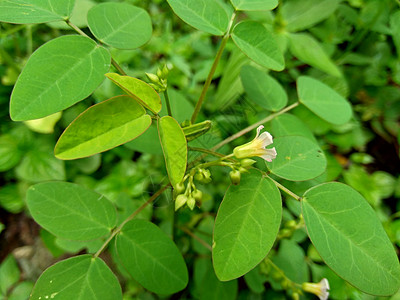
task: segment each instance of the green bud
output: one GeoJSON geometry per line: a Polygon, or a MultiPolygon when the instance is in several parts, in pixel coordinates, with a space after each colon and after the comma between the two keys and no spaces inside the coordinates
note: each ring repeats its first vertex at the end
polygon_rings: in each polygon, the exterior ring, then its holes
{"type": "Polygon", "coordinates": [[[256,164],[256,161],[252,159],[248,158],[246,158],[240,161],[242,167],[246,168],[252,166],[255,162],[256,164]]]}
{"type": "Polygon", "coordinates": [[[168,64],[165,64],[162,69],[162,76],[160,77],[165,78],[167,77],[169,73],[169,69],[167,65],[168,64]]]}
{"type": "Polygon", "coordinates": [[[201,202],[203,194],[200,190],[197,189],[193,191],[192,195],[197,202],[201,202]]]}
{"type": "Polygon", "coordinates": [[[195,198],[190,196],[187,201],[187,204],[190,209],[193,210],[196,204],[196,202],[195,198]]]}
{"type": "Polygon", "coordinates": [[[158,77],[158,78],[162,78],[163,76],[162,77],[163,73],[162,75],[162,70],[159,68],[158,68],[156,73],[158,77]]]}
{"type": "Polygon", "coordinates": [[[247,169],[243,167],[239,167],[239,169],[238,169],[240,173],[246,173],[249,171],[247,169]]]}
{"type": "Polygon", "coordinates": [[[179,183],[174,186],[174,190],[175,190],[177,194],[182,194],[185,190],[185,186],[183,182],[181,182],[179,183]]]}
{"type": "Polygon", "coordinates": [[[150,73],[145,73],[145,74],[147,77],[151,82],[156,84],[160,82],[159,77],[157,75],[150,73]]]}
{"type": "Polygon", "coordinates": [[[292,299],[295,300],[299,300],[300,298],[299,293],[296,292],[292,294],[292,299]]]}
{"type": "Polygon", "coordinates": [[[240,183],[241,175],[240,171],[238,170],[233,170],[229,173],[231,181],[233,185],[238,185],[240,183]]]}
{"type": "Polygon", "coordinates": [[[211,174],[209,170],[207,169],[199,169],[197,173],[196,173],[194,177],[195,179],[196,180],[203,183],[208,183],[212,181],[211,174]]]}
{"type": "Polygon", "coordinates": [[[285,226],[289,228],[294,228],[298,225],[297,224],[295,220],[291,220],[287,222],[286,222],[285,226]]]}
{"type": "Polygon", "coordinates": [[[175,201],[175,211],[176,211],[180,208],[187,203],[188,199],[188,197],[186,195],[182,194],[180,195],[178,195],[175,201]]]}

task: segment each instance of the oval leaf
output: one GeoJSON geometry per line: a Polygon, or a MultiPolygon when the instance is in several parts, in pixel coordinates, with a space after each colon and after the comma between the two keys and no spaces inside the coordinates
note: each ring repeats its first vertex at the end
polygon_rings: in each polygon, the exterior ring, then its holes
{"type": "Polygon", "coordinates": [[[174,186],[178,183],[181,182],[185,174],[187,161],[187,144],[185,136],[180,126],[174,118],[167,116],[161,118],[158,122],[158,126],[159,136],[163,151],[165,159],[167,172],[172,186],[174,186]]]}
{"type": "Polygon", "coordinates": [[[319,185],[308,190],[301,201],[303,214],[309,237],[325,263],[340,276],[365,293],[382,296],[393,295],[400,287],[400,266],[395,250],[375,213],[365,199],[357,192],[350,187],[341,183],[332,182],[319,185]]]}
{"type": "Polygon", "coordinates": [[[251,59],[260,65],[273,70],[279,71],[283,70],[285,65],[283,55],[280,49],[272,34],[260,23],[253,21],[244,21],[237,24],[234,28],[232,34],[232,38],[236,45],[251,59]]]}
{"type": "Polygon", "coordinates": [[[315,38],[308,34],[305,33],[289,34],[288,37],[290,50],[294,56],[295,56],[300,60],[306,63],[331,75],[338,77],[342,76],[340,71],[330,58],[325,52],[321,45],[315,38]]]}
{"type": "Polygon", "coordinates": [[[260,172],[255,171],[245,175],[238,186],[231,185],[227,191],[218,211],[215,223],[213,238],[214,241],[212,255],[215,272],[218,278],[222,281],[232,280],[245,274],[255,267],[269,252],[277,236],[281,220],[282,210],[282,206],[280,194],[276,186],[270,179],[262,177],[260,172]]]}
{"type": "Polygon", "coordinates": [[[306,137],[317,144],[318,143],[315,137],[311,131],[303,121],[294,115],[286,113],[278,116],[274,118],[271,122],[271,130],[274,137],[279,137],[291,135],[302,136],[306,137]]]}
{"type": "Polygon", "coordinates": [[[99,238],[109,233],[116,224],[116,214],[115,209],[111,203],[103,196],[92,191],[75,184],[64,182],[47,182],[37,184],[29,188],[26,201],[31,214],[37,223],[50,232],[58,237],[73,240],[85,240],[99,238]]]}
{"type": "Polygon", "coordinates": [[[320,175],[325,171],[327,164],[326,159],[322,151],[317,144],[313,142],[308,138],[301,136],[286,136],[275,138],[273,146],[276,148],[277,154],[276,158],[267,164],[268,169],[274,174],[282,178],[293,181],[303,181],[312,179],[320,175]]]}
{"type": "Polygon", "coordinates": [[[236,10],[252,11],[263,10],[271,10],[275,8],[278,4],[278,0],[231,0],[232,5],[236,8],[236,10]]]}
{"type": "Polygon", "coordinates": [[[32,54],[17,81],[11,96],[10,109],[11,118],[15,121],[29,120],[41,118],[65,109],[82,100],[91,94],[104,79],[104,74],[108,71],[111,59],[110,54],[106,49],[97,45],[94,41],[89,38],[81,36],[63,36],[50,41],[42,46],[32,54]]]}
{"type": "Polygon", "coordinates": [[[75,119],[63,133],[55,146],[55,156],[60,159],[75,159],[89,156],[111,149],[127,142],[139,136],[148,129],[151,123],[151,117],[145,113],[144,108],[129,96],[118,96],[92,106],[75,119]]]}
{"type": "Polygon", "coordinates": [[[252,101],[264,108],[271,111],[277,111],[281,109],[286,106],[288,99],[287,95],[285,91],[278,81],[264,72],[251,66],[246,65],[241,69],[241,74],[240,74],[244,89],[252,101]]]}
{"type": "Polygon", "coordinates": [[[212,0],[167,0],[176,15],[177,15],[186,23],[198,29],[217,36],[224,35],[228,27],[229,21],[229,17],[225,9],[218,1],[212,0]]]}
{"type": "Polygon", "coordinates": [[[30,298],[32,300],[58,299],[63,300],[71,299],[82,300],[115,300],[122,299],[122,291],[117,278],[101,258],[94,258],[90,255],[82,255],[61,261],[50,267],[41,275],[35,285],[30,298]]]}
{"type": "Polygon", "coordinates": [[[176,246],[168,236],[152,223],[143,220],[135,219],[124,225],[120,234],[117,235],[116,242],[116,247],[118,255],[120,261],[131,275],[136,280],[144,287],[153,292],[161,294],[171,294],[179,291],[186,287],[188,280],[188,271],[184,259],[176,246]]]}
{"type": "Polygon", "coordinates": [[[5,22],[21,24],[38,23],[42,23],[54,21],[63,21],[69,17],[73,9],[76,0],[59,0],[55,1],[41,0],[2,0],[0,3],[0,21],[5,22]]]}
{"type": "Polygon", "coordinates": [[[352,116],[352,108],[348,101],[331,88],[323,83],[313,78],[305,76],[300,76],[297,80],[297,90],[300,102],[321,118],[333,124],[340,125],[349,121],[352,116]]]}
{"type": "Polygon", "coordinates": [[[150,17],[144,9],[125,3],[102,3],[94,7],[89,11],[87,16],[89,28],[95,37],[100,41],[115,48],[124,49],[135,49],[145,44],[151,38],[152,32],[152,25],[150,17]]]}
{"type": "Polygon", "coordinates": [[[303,30],[309,28],[325,19],[331,15],[335,11],[339,4],[340,0],[321,0],[317,1],[313,0],[305,0],[299,1],[293,0],[295,1],[285,1],[282,7],[282,15],[287,25],[286,30],[293,32],[303,30]]]}
{"type": "Polygon", "coordinates": [[[129,95],[132,97],[155,114],[161,111],[161,99],[158,93],[149,85],[143,81],[129,76],[124,76],[114,73],[107,73],[106,76],[122,89],[129,95]]]}

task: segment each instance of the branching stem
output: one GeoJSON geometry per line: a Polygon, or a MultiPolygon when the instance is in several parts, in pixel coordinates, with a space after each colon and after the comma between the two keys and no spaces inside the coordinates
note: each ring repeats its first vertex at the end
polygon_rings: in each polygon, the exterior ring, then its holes
{"type": "Polygon", "coordinates": [[[113,230],[111,235],[110,236],[104,243],[98,251],[94,254],[94,258],[96,258],[100,255],[115,236],[121,231],[125,224],[133,219],[145,208],[160,196],[170,185],[171,184],[167,184],[160,189],[155,193],[144,203],[127,218],[116,228],[113,230]]]}
{"type": "MultiPolygon", "coordinates": [[[[78,27],[74,24],[69,21],[71,20],[65,20],[66,24],[69,26],[78,33],[83,36],[90,38],[89,36],[78,27]]],[[[120,74],[125,76],[127,75],[126,73],[120,66],[113,58],[111,58],[111,62],[112,64],[115,68],[120,74]]]]}
{"type": "Polygon", "coordinates": [[[197,102],[193,113],[191,119],[191,123],[194,124],[203,104],[207,91],[210,85],[215,72],[225,47],[230,36],[230,32],[233,25],[234,20],[236,16],[236,12],[234,12],[229,23],[226,34],[223,37],[217,53],[210,71],[204,85],[200,96],[197,102]]]}

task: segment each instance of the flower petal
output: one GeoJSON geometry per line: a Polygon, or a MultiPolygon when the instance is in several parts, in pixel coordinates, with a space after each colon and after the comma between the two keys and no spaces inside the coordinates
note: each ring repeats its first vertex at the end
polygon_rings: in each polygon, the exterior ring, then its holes
{"type": "Polygon", "coordinates": [[[260,157],[269,162],[272,162],[272,159],[275,159],[277,154],[275,147],[274,147],[270,149],[266,149],[263,151],[265,151],[263,155],[260,156],[260,157]]]}
{"type": "Polygon", "coordinates": [[[272,135],[268,132],[264,131],[257,139],[263,144],[261,144],[262,146],[260,147],[264,148],[269,145],[273,143],[273,139],[272,135]]]}
{"type": "Polygon", "coordinates": [[[259,137],[260,133],[260,132],[264,127],[265,126],[262,125],[258,126],[257,131],[257,133],[255,139],[257,139],[259,137]]]}

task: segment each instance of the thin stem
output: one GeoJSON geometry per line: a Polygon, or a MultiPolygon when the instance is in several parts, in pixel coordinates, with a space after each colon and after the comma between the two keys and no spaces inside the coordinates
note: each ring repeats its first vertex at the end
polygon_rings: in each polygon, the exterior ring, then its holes
{"type": "Polygon", "coordinates": [[[212,148],[212,152],[218,149],[245,134],[265,123],[270,121],[276,117],[298,106],[300,102],[296,102],[289,106],[276,113],[270,115],[256,123],[251,125],[231,136],[227,138],[212,148]]]}
{"type": "Polygon", "coordinates": [[[187,234],[195,239],[201,244],[209,250],[212,251],[212,247],[206,242],[196,235],[194,234],[188,229],[184,227],[177,227],[187,234]]]}
{"type": "Polygon", "coordinates": [[[234,20],[236,16],[236,12],[234,12],[229,23],[226,34],[223,37],[219,48],[210,71],[204,85],[200,96],[197,102],[193,113],[191,119],[191,123],[194,124],[199,113],[202,105],[204,101],[207,91],[211,83],[212,79],[217,67],[220,60],[225,47],[230,36],[230,32],[233,25],[234,20]]]}
{"type": "Polygon", "coordinates": [[[0,37],[4,37],[6,36],[14,33],[25,28],[28,25],[24,24],[20,24],[22,25],[13,26],[9,29],[5,31],[0,33],[0,37]]]}
{"type": "Polygon", "coordinates": [[[145,208],[161,195],[170,185],[171,184],[167,184],[160,189],[154,194],[143,204],[128,217],[114,230],[113,230],[111,235],[110,236],[104,243],[99,250],[95,253],[94,258],[97,258],[104,250],[110,242],[122,229],[125,224],[133,219],[145,208]]]}
{"type": "Polygon", "coordinates": [[[199,152],[205,153],[218,157],[224,157],[225,155],[211,150],[195,147],[188,147],[188,150],[199,152]]]}
{"type": "Polygon", "coordinates": [[[297,195],[282,185],[278,182],[271,178],[272,177],[266,176],[274,182],[277,187],[292,197],[298,201],[301,201],[301,197],[297,195]]]}
{"type": "Polygon", "coordinates": [[[171,109],[170,102],[167,90],[166,88],[164,92],[164,97],[166,101],[167,111],[168,111],[168,115],[172,117],[172,113],[171,109]]]}
{"type": "MultiPolygon", "coordinates": [[[[89,36],[78,27],[74,24],[69,21],[71,20],[65,20],[66,24],[68,25],[74,30],[81,35],[86,37],[90,38],[89,36]]],[[[123,75],[127,75],[126,73],[113,58],[111,58],[111,62],[112,64],[119,73],[123,75]]]]}
{"type": "Polygon", "coordinates": [[[299,284],[289,279],[285,274],[283,270],[279,268],[276,264],[273,263],[271,259],[267,258],[266,257],[265,262],[268,263],[273,268],[287,281],[291,283],[293,287],[297,287],[301,288],[301,284],[299,284]]]}
{"type": "Polygon", "coordinates": [[[117,70],[120,74],[125,76],[127,75],[126,73],[120,66],[113,58],[111,58],[111,62],[112,64],[117,70]]]}

